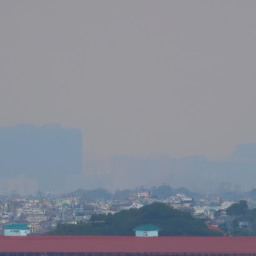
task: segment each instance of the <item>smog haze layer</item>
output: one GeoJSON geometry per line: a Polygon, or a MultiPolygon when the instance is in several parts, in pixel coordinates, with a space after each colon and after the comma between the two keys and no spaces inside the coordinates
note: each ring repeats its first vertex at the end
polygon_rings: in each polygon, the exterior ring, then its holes
{"type": "MultiPolygon", "coordinates": [[[[116,188],[118,184],[125,188],[129,186],[123,180],[132,181],[138,176],[138,182],[131,183],[133,187],[144,182],[150,185],[159,178],[154,176],[160,168],[162,177],[168,176],[173,169],[178,176],[182,173],[177,164],[175,159],[185,159],[189,156],[195,156],[201,167],[208,170],[203,179],[218,180],[220,170],[244,169],[237,164],[228,167],[216,164],[212,167],[208,167],[208,162],[235,162],[233,153],[238,145],[256,143],[254,111],[256,107],[255,94],[256,66],[255,1],[158,1],[58,1],[14,1],[4,0],[0,4],[1,39],[0,52],[1,56],[0,67],[0,127],[14,127],[18,124],[33,124],[39,127],[45,124],[57,123],[62,127],[79,129],[83,135],[83,179],[78,178],[76,170],[69,172],[73,184],[84,179],[89,184],[116,188]],[[145,173],[136,170],[151,170],[152,180],[143,180],[145,173]],[[160,157],[164,161],[141,163],[139,159],[154,159],[160,157]],[[135,177],[130,173],[133,169],[135,177]]],[[[227,174],[225,180],[240,180],[239,176],[234,176],[227,174]]],[[[184,177],[186,186],[191,186],[189,175],[184,177]]],[[[193,166],[194,160],[187,160],[185,165],[193,166]]],[[[169,176],[170,183],[176,181],[174,176],[169,176]]],[[[249,165],[254,161],[246,159],[249,165]]],[[[241,158],[244,153],[239,151],[241,158]]]]}

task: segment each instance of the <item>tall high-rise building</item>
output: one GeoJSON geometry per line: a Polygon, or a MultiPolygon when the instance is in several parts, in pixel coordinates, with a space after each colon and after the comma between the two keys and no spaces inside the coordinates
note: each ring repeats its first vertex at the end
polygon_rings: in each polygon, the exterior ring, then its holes
{"type": "Polygon", "coordinates": [[[38,182],[38,189],[41,191],[62,191],[63,189],[65,178],[68,175],[78,174],[82,172],[82,133],[80,130],[71,128],[63,128],[58,125],[45,125],[38,127],[31,125],[18,125],[14,127],[10,127],[0,128],[0,179],[4,179],[8,178],[17,179],[20,175],[24,175],[28,179],[36,179],[38,182]]]}

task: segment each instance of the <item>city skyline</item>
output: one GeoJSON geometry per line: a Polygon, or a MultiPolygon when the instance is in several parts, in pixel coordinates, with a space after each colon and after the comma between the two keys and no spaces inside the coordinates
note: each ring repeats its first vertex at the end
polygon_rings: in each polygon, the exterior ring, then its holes
{"type": "Polygon", "coordinates": [[[229,184],[230,188],[237,186],[249,190],[256,187],[256,176],[255,172],[256,164],[256,144],[241,144],[237,146],[230,157],[223,160],[212,160],[203,155],[190,155],[179,158],[172,157],[167,153],[150,154],[141,156],[116,154],[104,159],[94,154],[89,157],[83,158],[82,147],[82,132],[74,128],[63,128],[59,125],[47,124],[40,126],[20,124],[14,127],[0,128],[0,149],[1,153],[0,160],[1,175],[0,180],[0,193],[11,193],[16,192],[22,195],[38,191],[48,191],[61,193],[74,191],[78,189],[96,189],[102,187],[113,192],[117,189],[131,189],[142,186],[150,187],[166,183],[176,188],[183,187],[198,193],[212,193],[218,189],[222,183],[229,184]]]}

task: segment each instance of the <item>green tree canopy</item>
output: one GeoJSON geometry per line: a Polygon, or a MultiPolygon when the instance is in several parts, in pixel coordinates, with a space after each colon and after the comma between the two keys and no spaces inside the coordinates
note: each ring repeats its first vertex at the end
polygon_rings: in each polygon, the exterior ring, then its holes
{"type": "Polygon", "coordinates": [[[235,217],[233,216],[239,216],[245,214],[248,209],[247,201],[243,200],[240,200],[239,203],[231,204],[233,205],[229,206],[226,210],[227,215],[235,217]]]}
{"type": "Polygon", "coordinates": [[[190,213],[174,209],[163,203],[153,203],[137,209],[124,210],[114,214],[108,214],[92,215],[89,223],[76,225],[72,224],[62,224],[57,226],[57,228],[49,231],[47,235],[87,235],[120,236],[134,236],[136,232],[132,231],[135,227],[148,224],[154,225],[162,229],[159,234],[161,236],[222,236],[222,233],[215,230],[209,230],[205,223],[200,220],[193,218],[190,213]]]}

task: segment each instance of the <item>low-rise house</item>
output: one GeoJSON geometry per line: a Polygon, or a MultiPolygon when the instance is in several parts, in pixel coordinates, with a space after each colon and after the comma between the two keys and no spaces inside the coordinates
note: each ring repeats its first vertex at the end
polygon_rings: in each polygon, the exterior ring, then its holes
{"type": "Polygon", "coordinates": [[[135,230],[135,236],[140,237],[158,237],[158,232],[162,230],[163,229],[158,228],[158,227],[151,224],[146,224],[148,225],[138,226],[133,229],[134,232],[135,230]]]}
{"type": "Polygon", "coordinates": [[[27,236],[27,234],[30,234],[30,229],[28,224],[19,224],[9,223],[11,224],[3,225],[2,227],[4,231],[4,236],[27,236]]]}
{"type": "Polygon", "coordinates": [[[40,223],[41,221],[45,221],[47,220],[47,216],[40,214],[36,215],[32,215],[27,217],[27,220],[32,223],[40,223]]]}

